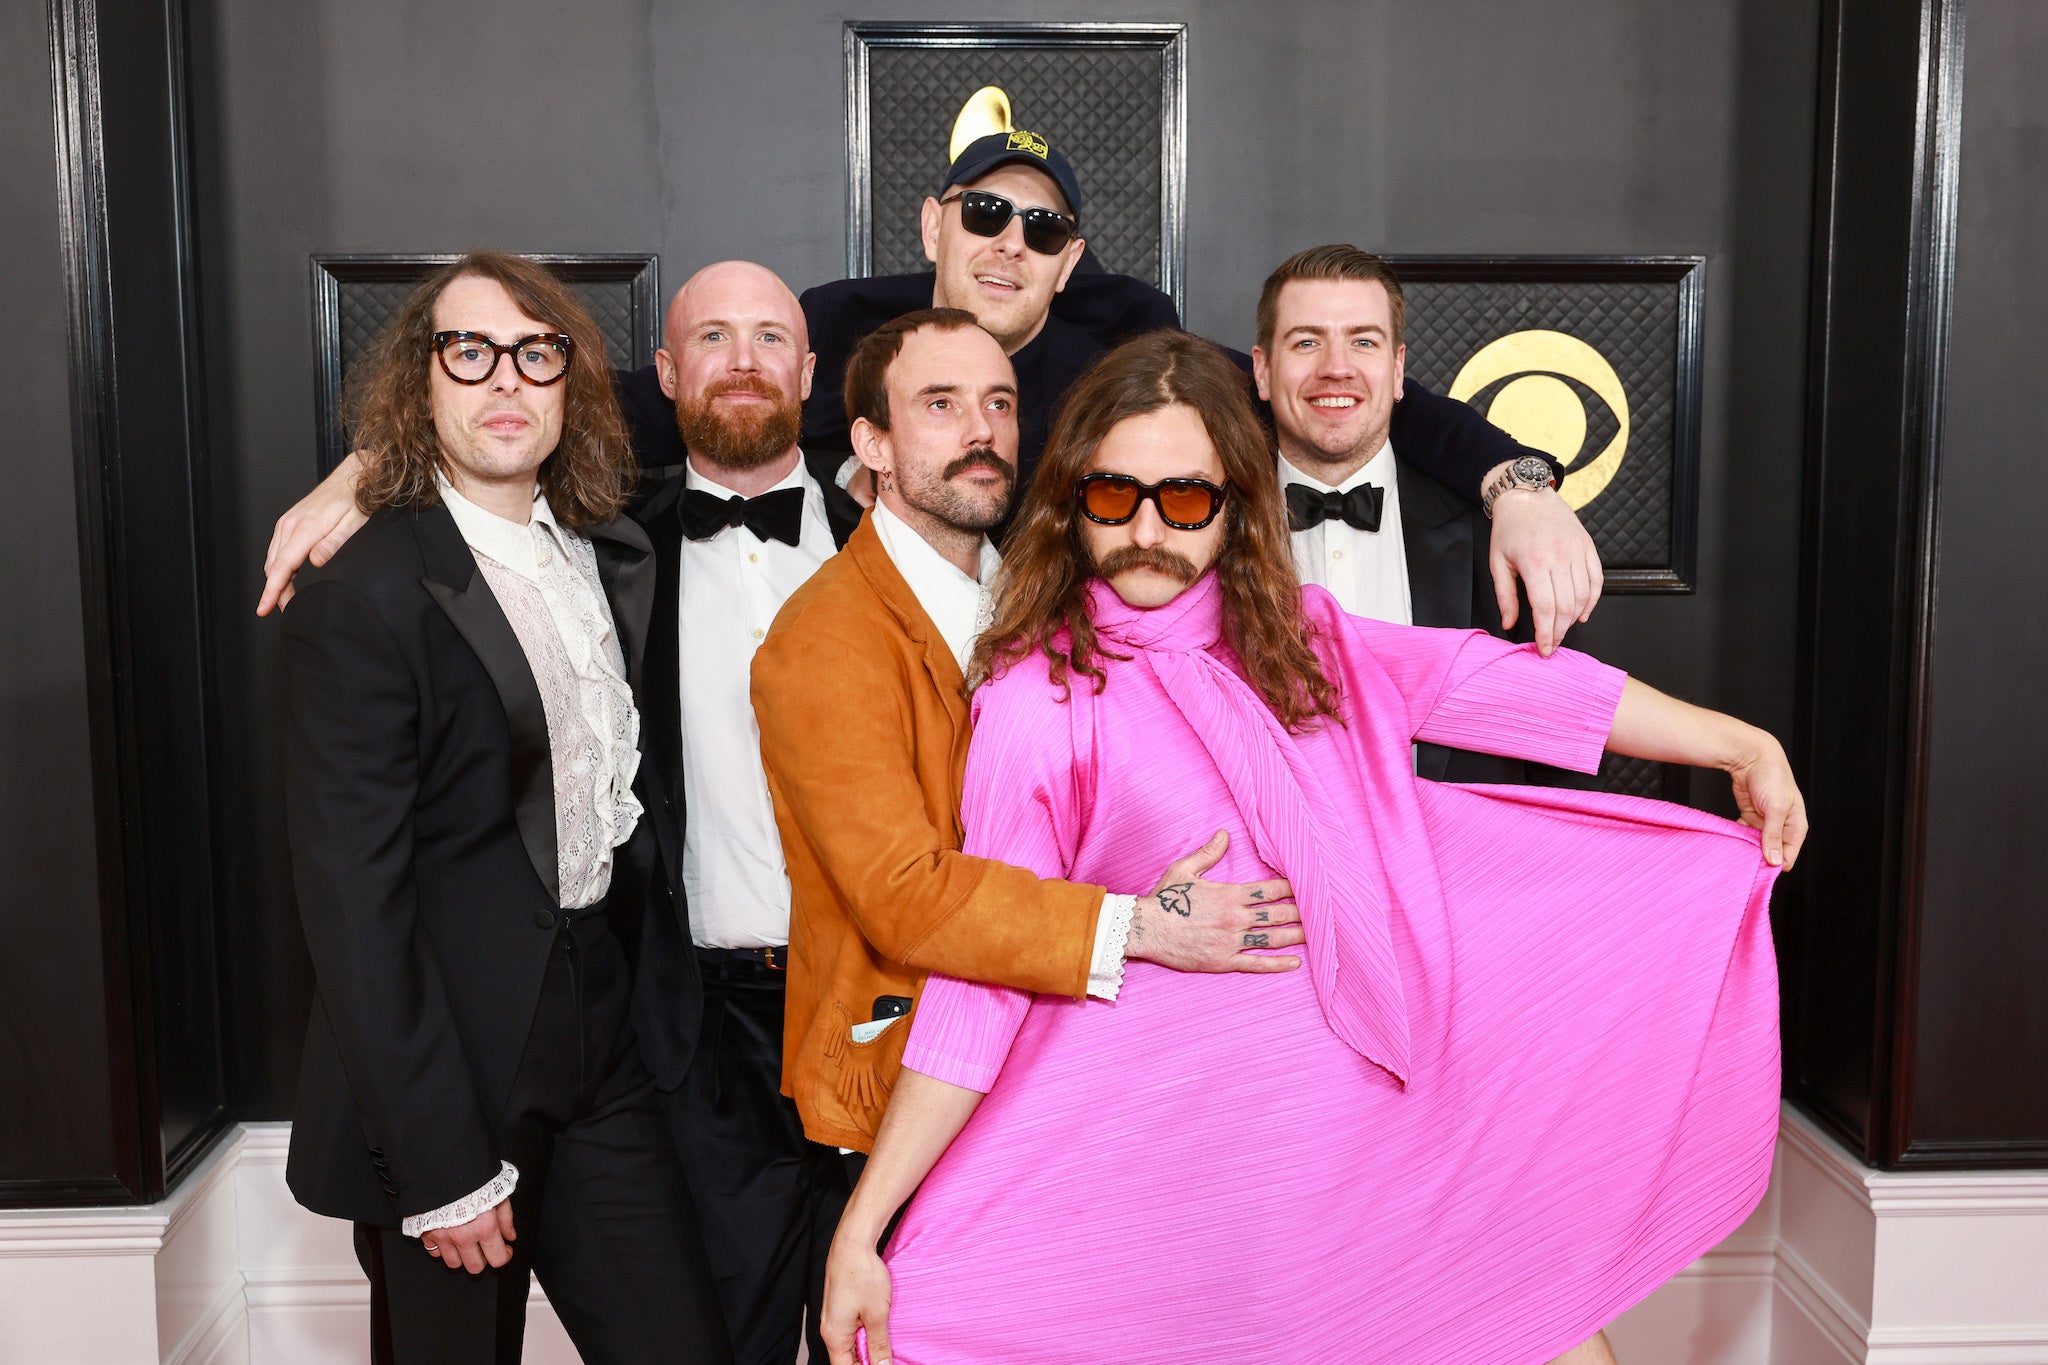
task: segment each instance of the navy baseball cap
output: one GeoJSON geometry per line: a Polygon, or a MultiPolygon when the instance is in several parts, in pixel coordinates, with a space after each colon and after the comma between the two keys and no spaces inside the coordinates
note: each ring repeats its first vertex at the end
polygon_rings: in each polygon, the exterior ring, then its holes
{"type": "Polygon", "coordinates": [[[1029,165],[1049,175],[1061,191],[1070,213],[1078,220],[1081,204],[1078,180],[1068,159],[1041,135],[1025,130],[989,134],[971,142],[951,164],[941,188],[941,196],[953,186],[974,181],[1000,165],[1016,163],[1029,165]]]}

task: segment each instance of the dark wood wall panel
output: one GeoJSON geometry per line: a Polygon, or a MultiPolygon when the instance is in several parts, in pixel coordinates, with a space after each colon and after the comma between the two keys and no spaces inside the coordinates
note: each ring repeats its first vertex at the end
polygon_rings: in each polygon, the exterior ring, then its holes
{"type": "Polygon", "coordinates": [[[1873,1160],[1881,1150],[1894,1028],[1908,806],[1916,800],[1921,762],[1914,708],[1925,684],[1918,662],[1926,625],[1913,592],[1924,576],[1925,543],[1912,518],[1932,452],[1908,371],[1916,297],[1930,289],[1931,246],[1914,215],[1935,166],[1922,163],[1918,93],[1929,72],[1915,7],[1858,0],[1828,0],[1825,10],[1816,225],[1802,616],[1802,764],[1818,838],[1789,890],[1799,910],[1778,920],[1786,946],[1787,1092],[1853,1148],[1873,1160]]]}
{"type": "Polygon", "coordinates": [[[214,918],[212,718],[200,584],[207,555],[204,509],[194,500],[203,448],[196,369],[199,362],[185,120],[185,8],[181,0],[100,6],[93,0],[52,0],[42,90],[54,103],[55,206],[63,265],[71,463],[77,513],[69,560],[82,588],[75,626],[82,638],[90,762],[66,776],[90,776],[94,839],[72,876],[96,881],[96,916],[72,915],[67,924],[97,928],[98,970],[56,978],[63,989],[101,1002],[99,1016],[38,1062],[59,1075],[91,1068],[106,1088],[97,1105],[70,1086],[30,1117],[30,1143],[54,1150],[60,1166],[0,1186],[6,1203],[155,1200],[228,1122],[223,1019],[214,918]]]}
{"type": "Polygon", "coordinates": [[[1801,755],[1818,836],[1799,875],[1797,913],[1786,917],[1787,1092],[1873,1165],[1992,1166],[2048,1163],[2048,928],[2048,809],[2038,799],[2045,727],[2037,698],[2048,650],[2035,583],[2048,564],[2031,498],[2016,495],[2037,457],[2043,398],[2028,369],[2027,300],[2044,301],[2031,238],[2043,207],[2036,181],[2048,167],[2048,106],[2028,59],[2048,46],[2048,18],[2016,0],[1970,1],[1971,82],[1964,82],[1965,10],[1959,0],[1831,0],[1826,9],[1805,536],[1801,755]]]}
{"type": "Polygon", "coordinates": [[[68,383],[66,315],[48,15],[39,4],[0,5],[0,203],[0,258],[5,260],[11,326],[20,339],[10,380],[8,451],[9,531],[0,541],[0,746],[0,865],[7,869],[7,894],[0,901],[7,950],[0,957],[0,1197],[77,1185],[116,1188],[114,1145],[106,1122],[110,1104],[94,846],[93,794],[78,550],[79,530],[68,383]]]}
{"type": "Polygon", "coordinates": [[[2048,584],[2048,507],[2033,493],[2048,419],[2048,388],[2042,385],[2037,319],[2048,313],[2048,272],[2041,260],[2040,231],[2048,218],[2048,98],[2042,94],[2043,60],[2048,57],[2048,10],[2032,0],[1968,0],[1953,306],[1944,412],[1931,667],[1931,755],[1910,1121],[1904,1161],[1989,1158],[2048,1165],[2048,822],[2043,765],[2048,759],[2048,610],[2041,585],[2048,584]]]}

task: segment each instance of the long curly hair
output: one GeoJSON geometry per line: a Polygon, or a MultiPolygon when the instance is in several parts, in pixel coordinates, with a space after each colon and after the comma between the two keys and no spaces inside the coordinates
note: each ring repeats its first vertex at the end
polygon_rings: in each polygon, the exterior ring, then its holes
{"type": "Polygon", "coordinates": [[[1338,695],[1314,646],[1315,632],[1302,607],[1270,438],[1252,411],[1248,379],[1214,343],[1169,328],[1134,338],[1097,360],[1068,393],[1005,549],[993,622],[981,637],[967,673],[973,687],[1037,650],[1047,656],[1052,681],[1067,688],[1074,673],[1092,679],[1098,693],[1106,681],[1100,658],[1125,658],[1102,647],[1086,607],[1092,573],[1073,490],[1110,430],[1126,419],[1180,404],[1198,414],[1221,459],[1230,493],[1224,508],[1225,534],[1214,569],[1222,592],[1224,638],[1240,659],[1247,680],[1283,724],[1296,731],[1336,712],[1338,695]]]}
{"type": "Polygon", "coordinates": [[[476,276],[501,284],[523,313],[573,338],[560,440],[538,473],[539,485],[559,522],[575,529],[609,521],[624,510],[638,469],[614,392],[604,338],[589,313],[556,274],[543,264],[507,253],[479,249],[436,271],[417,287],[352,376],[344,409],[365,468],[357,484],[356,503],[367,514],[388,506],[431,506],[439,500],[436,477],[443,464],[432,411],[431,376],[435,305],[446,288],[459,277],[476,276]]]}

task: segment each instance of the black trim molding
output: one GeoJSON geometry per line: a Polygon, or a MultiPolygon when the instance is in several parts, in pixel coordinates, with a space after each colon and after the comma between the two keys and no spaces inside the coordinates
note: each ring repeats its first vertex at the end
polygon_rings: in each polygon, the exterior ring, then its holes
{"type": "Polygon", "coordinates": [[[80,1170],[0,1183],[0,1204],[148,1202],[159,1198],[228,1126],[218,951],[214,925],[213,720],[206,668],[204,450],[191,224],[184,3],[178,0],[105,14],[94,0],[51,0],[48,12],[55,112],[59,223],[68,305],[70,389],[94,804],[102,978],[95,987],[105,1000],[105,1038],[77,1041],[79,1065],[104,1053],[112,1105],[104,1112],[66,1116],[83,1130],[108,1133],[114,1171],[80,1170]]]}
{"type": "Polygon", "coordinates": [[[1826,0],[1817,170],[1803,565],[1799,726],[1794,745],[1818,837],[1802,863],[1791,914],[1781,916],[1789,1098],[1870,1164],[1887,1167],[1981,1167],[2043,1164],[2048,1148],[2039,1142],[1915,1140],[1913,1104],[1929,783],[1941,450],[1957,225],[1963,58],[1962,0],[1924,0],[1915,8],[1864,0],[1826,0]]]}

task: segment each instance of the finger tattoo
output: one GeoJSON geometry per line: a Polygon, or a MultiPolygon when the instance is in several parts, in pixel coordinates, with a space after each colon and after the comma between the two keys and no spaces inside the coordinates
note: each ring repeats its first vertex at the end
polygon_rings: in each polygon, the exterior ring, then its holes
{"type": "Polygon", "coordinates": [[[1270,923],[1269,913],[1262,910],[1255,912],[1254,919],[1254,923],[1270,923]]]}
{"type": "Polygon", "coordinates": [[[1269,935],[1265,933],[1256,933],[1248,932],[1243,935],[1243,943],[1245,948],[1263,948],[1269,946],[1269,935]]]}

